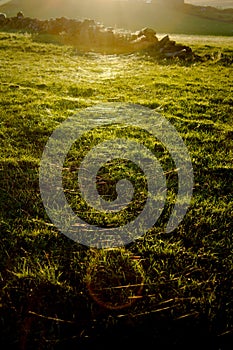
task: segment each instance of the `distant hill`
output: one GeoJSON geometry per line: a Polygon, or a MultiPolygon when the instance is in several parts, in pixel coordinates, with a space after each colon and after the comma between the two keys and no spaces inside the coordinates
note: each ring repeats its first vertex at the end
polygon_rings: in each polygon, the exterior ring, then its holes
{"type": "Polygon", "coordinates": [[[221,12],[221,16],[215,13],[208,17],[208,13],[201,12],[198,7],[190,5],[184,5],[181,9],[176,9],[150,3],[131,1],[88,0],[13,0],[1,6],[0,7],[0,12],[4,12],[9,16],[15,16],[18,11],[23,11],[24,15],[30,17],[35,17],[43,19],[48,19],[52,17],[66,17],[79,19],[90,18],[107,26],[122,28],[134,31],[146,26],[153,28],[159,33],[164,33],[216,35],[233,35],[232,24],[229,20],[229,14],[221,12]]]}
{"type": "Polygon", "coordinates": [[[187,0],[184,2],[189,3],[194,5],[203,6],[211,6],[219,8],[224,8],[222,9],[229,8],[233,8],[233,0],[187,0]]]}

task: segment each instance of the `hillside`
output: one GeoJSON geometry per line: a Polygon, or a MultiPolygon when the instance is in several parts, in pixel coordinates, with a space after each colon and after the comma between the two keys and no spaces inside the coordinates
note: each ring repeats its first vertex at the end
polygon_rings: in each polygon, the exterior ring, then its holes
{"type": "Polygon", "coordinates": [[[231,0],[187,0],[184,2],[199,6],[212,6],[218,8],[226,9],[227,8],[233,8],[233,1],[231,0]]]}
{"type": "Polygon", "coordinates": [[[35,0],[14,0],[4,5],[0,6],[0,12],[4,12],[9,16],[15,16],[18,11],[22,10],[26,16],[44,19],[54,17],[60,17],[65,16],[71,18],[91,18],[102,23],[106,26],[114,26],[131,30],[137,30],[143,27],[148,26],[161,33],[171,33],[207,35],[232,35],[232,23],[224,20],[228,18],[229,14],[225,12],[213,17],[203,16],[202,12],[197,14],[196,11],[190,10],[191,5],[186,5],[181,9],[169,9],[162,6],[151,4],[137,3],[133,4],[129,2],[121,2],[101,0],[72,1],[56,0],[56,2],[49,0],[42,0],[39,2],[35,0]]]}

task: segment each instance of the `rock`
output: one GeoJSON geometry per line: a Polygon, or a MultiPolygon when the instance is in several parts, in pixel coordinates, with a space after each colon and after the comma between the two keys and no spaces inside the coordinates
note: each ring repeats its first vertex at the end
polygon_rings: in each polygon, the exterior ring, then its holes
{"type": "Polygon", "coordinates": [[[140,50],[145,49],[152,46],[156,46],[158,42],[158,37],[157,39],[155,30],[147,27],[146,27],[141,30],[135,33],[131,34],[131,38],[129,39],[131,44],[132,45],[133,45],[136,50],[140,50]]]}
{"type": "Polygon", "coordinates": [[[175,41],[171,40],[170,39],[168,35],[165,35],[158,43],[158,48],[159,56],[163,58],[174,58],[172,57],[189,58],[193,55],[192,53],[192,49],[189,47],[181,44],[177,44],[175,41]]]}
{"type": "Polygon", "coordinates": [[[185,55],[186,54],[186,50],[184,49],[181,50],[172,52],[167,52],[163,53],[164,57],[169,57],[167,58],[172,57],[180,57],[185,55]]]}
{"type": "Polygon", "coordinates": [[[6,14],[4,13],[0,13],[0,26],[5,26],[8,20],[6,14]]]}
{"type": "Polygon", "coordinates": [[[159,47],[164,47],[170,40],[168,35],[167,35],[164,37],[160,40],[159,39],[158,45],[159,43],[159,47]]]}
{"type": "Polygon", "coordinates": [[[20,11],[18,12],[16,17],[18,18],[16,19],[23,19],[24,17],[24,15],[22,11],[20,11]]]}
{"type": "Polygon", "coordinates": [[[146,39],[146,41],[156,43],[158,42],[158,39],[157,39],[155,30],[154,30],[150,28],[146,27],[144,28],[137,33],[137,37],[139,38],[141,37],[145,37],[146,39]]]}
{"type": "Polygon", "coordinates": [[[139,37],[132,41],[132,44],[136,44],[147,41],[147,39],[145,35],[143,35],[139,37]]]}
{"type": "Polygon", "coordinates": [[[155,30],[154,30],[150,28],[147,27],[143,28],[143,29],[139,31],[139,35],[137,36],[145,35],[147,37],[152,37],[156,36],[156,34],[155,30]]]}
{"type": "Polygon", "coordinates": [[[91,19],[85,19],[82,23],[83,26],[88,27],[95,25],[95,21],[91,19]]]}
{"type": "Polygon", "coordinates": [[[106,29],[102,29],[98,32],[97,39],[98,37],[97,42],[102,46],[113,46],[115,43],[115,37],[112,29],[108,29],[104,28],[106,29]]]}
{"type": "Polygon", "coordinates": [[[5,13],[0,13],[0,22],[3,21],[5,21],[7,17],[5,13]]]}

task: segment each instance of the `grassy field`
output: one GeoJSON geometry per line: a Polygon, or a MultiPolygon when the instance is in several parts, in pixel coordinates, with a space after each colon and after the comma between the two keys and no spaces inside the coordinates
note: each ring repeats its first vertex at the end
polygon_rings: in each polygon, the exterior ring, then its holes
{"type": "MultiPolygon", "coordinates": [[[[1,298],[0,303],[0,336],[3,348],[26,349],[83,349],[89,346],[128,346],[136,348],[151,345],[159,350],[169,347],[186,348],[231,349],[233,329],[232,310],[232,226],[233,204],[232,191],[233,169],[233,130],[232,67],[222,57],[233,56],[233,43],[225,37],[205,40],[200,37],[176,37],[175,39],[191,45],[194,51],[209,58],[206,62],[187,63],[177,60],[157,60],[144,54],[116,55],[106,55],[95,53],[84,53],[73,47],[35,42],[31,35],[0,32],[0,123],[1,152],[0,157],[0,198],[1,202],[0,221],[1,228],[0,263],[1,298]],[[164,115],[176,128],[188,148],[194,169],[194,190],[191,205],[183,221],[173,233],[164,233],[164,226],[174,199],[177,179],[171,157],[148,136],[146,144],[160,161],[167,175],[168,195],[167,210],[159,221],[145,236],[128,246],[113,250],[94,250],[74,242],[58,232],[47,216],[41,200],[39,188],[39,171],[40,161],[46,142],[55,128],[67,118],[86,108],[104,102],[127,102],[146,106],[164,115]]],[[[83,155],[110,131],[106,129],[90,133],[72,148],[66,161],[64,180],[67,196],[75,210],[81,211],[77,189],[73,196],[75,175],[83,155]]],[[[142,174],[132,175],[133,165],[112,163],[110,167],[118,172],[115,179],[109,179],[107,167],[101,170],[103,180],[102,194],[110,195],[116,180],[128,173],[132,181],[141,180],[141,184],[136,183],[136,209],[142,205],[145,194],[142,174]]],[[[104,226],[122,223],[124,218],[102,218],[100,224],[104,226]]],[[[138,140],[145,140],[145,134],[133,129],[125,133],[138,140]]],[[[97,222],[92,210],[83,214],[91,222],[97,222]]]]}

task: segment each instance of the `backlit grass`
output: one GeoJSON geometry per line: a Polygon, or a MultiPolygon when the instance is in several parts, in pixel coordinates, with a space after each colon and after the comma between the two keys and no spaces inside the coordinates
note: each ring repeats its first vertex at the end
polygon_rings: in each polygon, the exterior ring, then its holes
{"type": "MultiPolygon", "coordinates": [[[[157,60],[144,54],[118,55],[105,55],[94,53],[82,53],[72,47],[34,42],[31,36],[13,33],[0,33],[1,82],[0,89],[0,133],[1,143],[0,166],[1,207],[0,218],[1,229],[0,262],[1,293],[0,310],[1,338],[4,346],[25,349],[45,349],[84,348],[90,345],[152,345],[158,348],[177,345],[188,348],[187,343],[192,345],[205,344],[213,349],[227,349],[232,335],[232,294],[231,290],[232,260],[232,225],[233,203],[232,196],[233,160],[232,88],[231,67],[217,55],[205,62],[186,63],[178,60],[157,60]],[[46,143],[55,128],[68,117],[87,107],[104,102],[127,102],[146,106],[164,115],[176,128],[189,150],[194,170],[194,192],[189,210],[183,221],[174,232],[165,235],[164,227],[175,199],[177,180],[172,159],[156,140],[136,130],[127,130],[128,137],[142,139],[160,161],[167,175],[168,193],[166,209],[158,223],[144,236],[135,242],[112,253],[105,251],[97,252],[73,242],[58,232],[47,216],[41,200],[38,181],[40,160],[46,143]],[[99,292],[103,286],[110,288],[110,292],[99,292]],[[100,300],[118,307],[105,307],[100,300]],[[125,309],[118,308],[120,302],[128,305],[125,309]]],[[[135,185],[135,202],[131,212],[108,220],[103,216],[98,223],[104,226],[121,224],[141,206],[147,191],[142,174],[131,164],[113,162],[100,170],[100,193],[108,199],[114,199],[115,181],[125,174],[135,185]]],[[[76,170],[85,153],[109,133],[108,128],[91,132],[72,148],[66,160],[64,179],[67,198],[78,212],[80,203],[78,192],[74,195],[76,170]]],[[[232,45],[221,40],[216,44],[206,45],[193,41],[193,49],[202,55],[220,52],[232,57],[232,45]]],[[[89,221],[98,220],[91,209],[82,215],[89,221]]]]}

